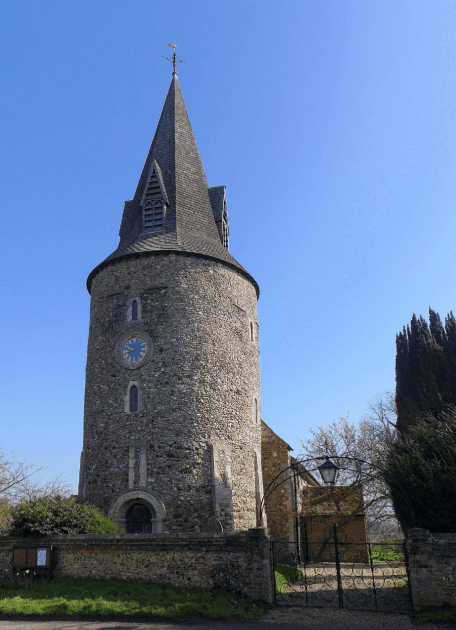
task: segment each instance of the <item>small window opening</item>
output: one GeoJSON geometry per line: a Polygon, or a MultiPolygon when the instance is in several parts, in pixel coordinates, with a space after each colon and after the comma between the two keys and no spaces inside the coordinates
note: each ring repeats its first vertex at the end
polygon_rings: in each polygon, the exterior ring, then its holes
{"type": "Polygon", "coordinates": [[[258,421],[258,410],[257,399],[254,399],[254,420],[256,424],[258,421]]]}
{"type": "Polygon", "coordinates": [[[253,322],[250,322],[250,340],[253,341],[254,341],[254,333],[253,322]]]}
{"type": "Polygon", "coordinates": [[[132,303],[132,309],[131,314],[132,312],[131,318],[133,321],[137,321],[138,319],[138,305],[136,300],[135,299],[132,303]]]}
{"type": "Polygon", "coordinates": [[[137,386],[133,385],[130,389],[129,396],[129,406],[130,412],[137,412],[138,410],[138,390],[137,386]]]}

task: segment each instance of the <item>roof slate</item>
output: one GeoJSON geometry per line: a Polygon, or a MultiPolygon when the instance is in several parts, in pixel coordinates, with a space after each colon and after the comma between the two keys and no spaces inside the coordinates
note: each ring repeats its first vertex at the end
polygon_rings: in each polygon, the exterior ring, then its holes
{"type": "Polygon", "coordinates": [[[215,220],[211,196],[217,212],[223,202],[226,187],[220,186],[209,189],[204,171],[176,74],[174,73],[154,137],[133,198],[125,203],[119,234],[120,240],[117,249],[93,270],[87,280],[89,293],[92,280],[99,270],[116,259],[141,253],[173,250],[197,254],[219,260],[237,269],[251,281],[259,295],[259,289],[255,280],[231,255],[221,242],[215,220]],[[156,232],[142,232],[143,227],[141,203],[150,173],[154,165],[159,175],[161,185],[166,192],[168,204],[166,211],[164,229],[156,232]]]}

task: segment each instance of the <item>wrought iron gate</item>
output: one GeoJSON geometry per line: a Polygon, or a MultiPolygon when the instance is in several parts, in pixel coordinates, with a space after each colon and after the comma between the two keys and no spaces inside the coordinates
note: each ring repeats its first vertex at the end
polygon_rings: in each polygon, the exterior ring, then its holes
{"type": "Polygon", "coordinates": [[[344,540],[335,527],[325,541],[314,543],[304,539],[302,543],[272,542],[276,605],[305,606],[354,609],[387,612],[409,613],[413,611],[411,593],[407,553],[404,543],[355,543],[344,540]]]}

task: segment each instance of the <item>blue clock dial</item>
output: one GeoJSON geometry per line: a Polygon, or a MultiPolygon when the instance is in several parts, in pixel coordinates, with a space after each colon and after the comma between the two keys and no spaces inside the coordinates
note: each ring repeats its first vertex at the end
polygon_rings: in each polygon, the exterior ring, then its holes
{"type": "Polygon", "coordinates": [[[147,347],[145,342],[139,337],[132,337],[123,345],[122,350],[122,355],[124,360],[130,364],[134,365],[145,357],[147,347]]]}

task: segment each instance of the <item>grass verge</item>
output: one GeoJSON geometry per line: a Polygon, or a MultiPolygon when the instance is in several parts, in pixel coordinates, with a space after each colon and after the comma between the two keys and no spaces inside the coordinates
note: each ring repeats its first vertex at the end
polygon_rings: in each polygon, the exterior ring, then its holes
{"type": "Polygon", "coordinates": [[[429,623],[456,622],[456,608],[448,605],[442,606],[429,606],[423,607],[416,611],[413,618],[413,625],[417,626],[429,623]]]}
{"type": "Polygon", "coordinates": [[[405,558],[404,554],[397,553],[394,549],[386,549],[385,550],[373,551],[369,557],[369,561],[371,558],[373,562],[405,562],[405,558]]]}
{"type": "Polygon", "coordinates": [[[0,615],[73,616],[162,617],[174,617],[196,615],[212,618],[242,618],[255,619],[261,617],[270,607],[265,603],[257,602],[242,596],[219,590],[207,590],[196,588],[184,588],[141,581],[107,580],[99,580],[91,578],[82,578],[60,577],[48,582],[44,580],[24,581],[15,585],[11,583],[0,586],[0,615]]]}

